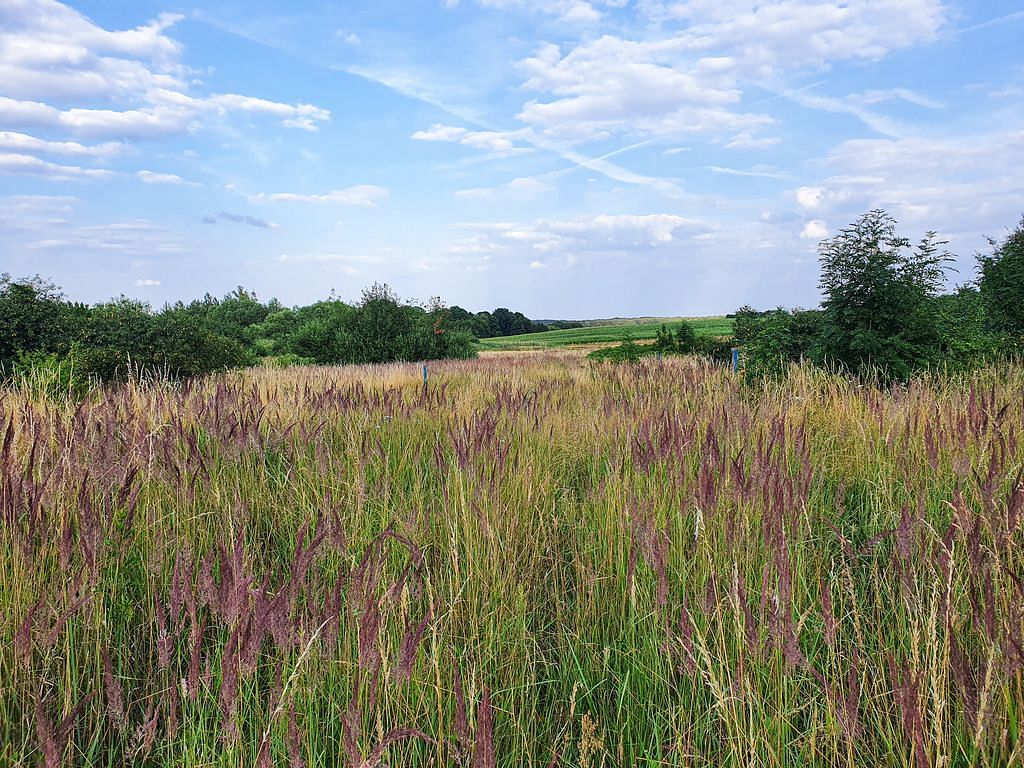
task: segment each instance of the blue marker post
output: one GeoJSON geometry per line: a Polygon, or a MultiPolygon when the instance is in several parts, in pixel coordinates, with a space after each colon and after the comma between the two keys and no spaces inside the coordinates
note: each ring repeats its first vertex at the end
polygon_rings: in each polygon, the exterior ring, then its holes
{"type": "Polygon", "coordinates": [[[739,353],[740,351],[738,347],[733,347],[731,351],[732,353],[732,371],[735,375],[738,371],[739,365],[739,353]]]}
{"type": "Polygon", "coordinates": [[[423,395],[425,399],[428,389],[428,365],[424,363],[423,368],[423,395]]]}

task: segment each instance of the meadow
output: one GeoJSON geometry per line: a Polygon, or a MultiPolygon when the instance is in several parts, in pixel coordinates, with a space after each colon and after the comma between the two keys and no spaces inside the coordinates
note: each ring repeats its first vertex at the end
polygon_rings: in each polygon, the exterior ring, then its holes
{"type": "Polygon", "coordinates": [[[27,383],[0,396],[0,764],[19,766],[564,766],[951,766],[1020,764],[1024,658],[1022,558],[1024,366],[1008,365],[957,377],[923,377],[884,391],[804,367],[753,388],[720,367],[682,356],[623,365],[587,363],[578,352],[551,351],[435,363],[425,392],[416,365],[256,369],[176,383],[144,381],[96,390],[80,403],[42,395],[27,383]]]}
{"type": "MultiPolygon", "coordinates": [[[[619,343],[627,339],[639,342],[654,340],[663,324],[673,328],[682,318],[665,320],[592,326],[502,337],[486,338],[479,341],[480,350],[518,351],[536,349],[550,349],[569,346],[619,343]]],[[[725,317],[704,317],[688,319],[698,336],[729,336],[733,329],[732,320],[725,317]]]]}

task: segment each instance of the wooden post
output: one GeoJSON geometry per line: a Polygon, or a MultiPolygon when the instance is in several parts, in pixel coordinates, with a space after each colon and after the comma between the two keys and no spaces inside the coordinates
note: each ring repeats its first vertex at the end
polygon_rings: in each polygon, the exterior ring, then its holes
{"type": "Polygon", "coordinates": [[[424,364],[422,369],[423,375],[423,397],[426,398],[428,389],[428,365],[424,364]]]}

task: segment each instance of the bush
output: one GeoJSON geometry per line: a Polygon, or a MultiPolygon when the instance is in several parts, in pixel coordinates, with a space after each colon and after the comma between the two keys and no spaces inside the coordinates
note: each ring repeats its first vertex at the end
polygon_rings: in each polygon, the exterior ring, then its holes
{"type": "Polygon", "coordinates": [[[622,362],[637,362],[641,357],[656,354],[661,350],[656,349],[654,345],[639,346],[631,338],[627,338],[617,346],[595,350],[588,354],[588,358],[597,361],[622,362]]]}
{"type": "Polygon", "coordinates": [[[683,354],[689,354],[698,350],[698,340],[696,331],[692,324],[684,319],[677,328],[675,334],[675,350],[683,354]]]}
{"type": "Polygon", "coordinates": [[[40,351],[19,353],[12,364],[11,375],[11,383],[32,398],[57,402],[80,400],[87,394],[91,386],[89,379],[76,365],[73,355],[62,358],[55,354],[40,351]]]}

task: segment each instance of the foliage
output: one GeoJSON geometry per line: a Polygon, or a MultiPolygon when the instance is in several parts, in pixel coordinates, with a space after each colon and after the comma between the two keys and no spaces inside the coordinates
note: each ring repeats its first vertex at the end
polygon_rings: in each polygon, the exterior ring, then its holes
{"type": "Polygon", "coordinates": [[[692,323],[686,320],[682,320],[677,327],[674,336],[674,349],[682,354],[688,354],[697,350],[698,346],[698,338],[696,329],[692,323]]]}
{"type": "Polygon", "coordinates": [[[1004,341],[1019,350],[1024,350],[1024,262],[1024,217],[1015,229],[1000,243],[991,239],[992,253],[978,256],[979,279],[978,284],[983,300],[989,329],[1002,337],[1004,341]]]}
{"type": "Polygon", "coordinates": [[[912,248],[909,240],[896,234],[896,220],[884,210],[873,210],[820,244],[822,306],[821,331],[821,362],[855,372],[873,371],[885,379],[907,380],[912,371],[940,362],[939,343],[935,329],[934,305],[930,300],[937,296],[944,282],[946,265],[951,259],[934,233],[929,231],[917,246],[912,248]]]}
{"type": "Polygon", "coordinates": [[[17,357],[25,353],[39,353],[62,355],[69,351],[70,341],[79,332],[84,311],[81,305],[67,303],[57,287],[37,276],[15,281],[7,274],[1,274],[0,279],[0,372],[10,372],[17,357]]]}
{"type": "Polygon", "coordinates": [[[631,338],[627,338],[620,344],[613,347],[607,347],[595,350],[588,354],[589,359],[597,361],[622,362],[636,362],[642,357],[657,354],[662,351],[651,345],[637,345],[631,338]]]}
{"type": "Polygon", "coordinates": [[[547,325],[532,321],[520,312],[514,312],[506,308],[498,308],[490,312],[471,313],[457,305],[449,308],[447,322],[450,330],[469,334],[478,339],[500,337],[536,333],[550,330],[547,325]]]}
{"type": "Polygon", "coordinates": [[[821,331],[822,313],[817,310],[796,310],[790,311],[780,308],[765,312],[758,312],[749,307],[742,307],[736,314],[736,344],[742,346],[741,359],[746,378],[757,381],[766,377],[778,378],[785,374],[790,364],[818,357],[821,331]]]}
{"type": "Polygon", "coordinates": [[[934,301],[934,319],[939,348],[939,356],[943,367],[953,370],[966,370],[985,362],[996,359],[1001,353],[999,342],[1000,335],[992,332],[989,327],[984,298],[977,289],[964,285],[954,293],[937,297],[934,301]]]}
{"type": "Polygon", "coordinates": [[[58,402],[65,401],[77,402],[86,396],[90,388],[89,379],[78,366],[73,355],[61,357],[53,353],[39,350],[34,352],[19,352],[12,365],[10,379],[14,389],[33,400],[58,402]]]}
{"type": "Polygon", "coordinates": [[[915,247],[896,233],[896,221],[887,213],[875,209],[819,246],[822,267],[821,286],[824,297],[820,310],[776,310],[761,313],[746,305],[735,312],[735,343],[742,348],[741,357],[747,377],[752,380],[783,376],[791,363],[807,360],[884,382],[902,382],[921,369],[967,370],[1023,350],[1022,329],[1017,323],[1024,297],[1024,223],[1002,243],[993,243],[993,254],[978,257],[980,276],[977,287],[963,286],[952,293],[941,294],[949,255],[940,249],[944,244],[931,232],[915,247]]]}
{"type": "Polygon", "coordinates": [[[156,312],[147,304],[123,297],[89,307],[68,302],[56,287],[38,277],[16,281],[4,274],[0,282],[0,371],[11,377],[16,363],[34,360],[46,368],[52,359],[67,362],[77,376],[105,381],[120,380],[150,372],[173,377],[188,377],[256,364],[261,358],[329,364],[472,357],[476,354],[472,335],[450,325],[451,312],[437,299],[425,308],[402,302],[386,285],[373,284],[355,307],[332,298],[305,307],[283,308],[275,299],[263,304],[255,295],[241,287],[219,300],[211,296],[186,304],[180,302],[156,312]]]}

